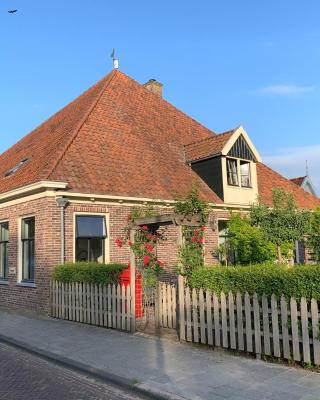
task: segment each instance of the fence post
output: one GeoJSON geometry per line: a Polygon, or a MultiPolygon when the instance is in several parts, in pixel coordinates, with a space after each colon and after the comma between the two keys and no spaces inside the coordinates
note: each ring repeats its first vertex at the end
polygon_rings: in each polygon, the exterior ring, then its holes
{"type": "Polygon", "coordinates": [[[156,285],[155,300],[155,325],[156,329],[159,329],[160,327],[160,305],[161,307],[160,300],[160,286],[161,284],[158,280],[156,285]]]}
{"type": "Polygon", "coordinates": [[[184,341],[186,340],[185,331],[185,318],[184,295],[185,291],[184,286],[184,278],[181,274],[178,277],[178,293],[179,313],[179,338],[184,341]]]}
{"type": "MultiPolygon", "coordinates": [[[[130,281],[131,303],[131,332],[134,333],[136,329],[136,293],[135,289],[136,273],[136,258],[134,253],[132,249],[130,247],[130,281]]],[[[135,230],[131,228],[130,233],[130,240],[133,244],[135,240],[135,230]]]]}

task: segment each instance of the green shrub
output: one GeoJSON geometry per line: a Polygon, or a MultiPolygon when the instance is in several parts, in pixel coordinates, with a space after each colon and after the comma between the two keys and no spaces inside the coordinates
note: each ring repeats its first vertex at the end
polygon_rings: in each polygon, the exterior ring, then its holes
{"type": "Polygon", "coordinates": [[[53,279],[58,281],[67,283],[72,282],[77,282],[99,284],[114,284],[118,283],[119,276],[122,271],[127,267],[127,265],[118,263],[106,264],[102,264],[95,262],[78,262],[74,263],[68,263],[55,267],[53,274],[53,279]]]}
{"type": "Polygon", "coordinates": [[[273,293],[279,298],[283,293],[287,298],[294,297],[298,299],[301,297],[312,298],[320,301],[320,265],[295,266],[290,268],[274,264],[263,264],[261,265],[222,267],[203,267],[195,270],[189,279],[188,284],[193,288],[198,288],[209,289],[216,293],[232,291],[234,293],[238,292],[251,294],[256,293],[260,295],[264,294],[269,296],[273,293]]]}
{"type": "Polygon", "coordinates": [[[233,214],[228,224],[229,240],[236,255],[237,264],[238,263],[245,265],[251,263],[262,263],[268,261],[272,261],[276,259],[276,250],[275,245],[265,239],[263,233],[260,228],[252,226],[249,218],[245,216],[241,216],[240,214],[233,214]]]}

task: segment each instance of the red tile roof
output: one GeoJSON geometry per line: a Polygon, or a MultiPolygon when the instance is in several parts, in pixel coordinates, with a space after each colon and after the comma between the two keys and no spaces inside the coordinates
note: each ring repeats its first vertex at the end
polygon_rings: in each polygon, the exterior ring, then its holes
{"type": "Polygon", "coordinates": [[[83,124],[103,90],[113,76],[108,76],[101,80],[75,100],[38,127],[5,152],[0,157],[0,193],[42,180],[50,179],[50,175],[53,167],[62,155],[64,150],[83,124]],[[16,172],[10,176],[5,177],[5,173],[26,158],[31,158],[28,162],[16,172]]]}
{"type": "Polygon", "coordinates": [[[207,158],[216,155],[220,154],[222,150],[235,131],[233,130],[227,132],[206,138],[186,145],[185,147],[186,161],[195,161],[207,158]]]}
{"type": "MultiPolygon", "coordinates": [[[[220,205],[222,201],[187,164],[185,150],[189,160],[214,154],[222,148],[234,131],[217,135],[180,111],[164,100],[121,72],[114,70],[71,103],[61,110],[0,156],[0,194],[41,180],[46,180],[67,182],[69,190],[75,192],[170,200],[186,194],[193,183],[199,186],[201,197],[220,205]],[[5,176],[6,172],[26,158],[30,159],[11,176],[5,176]]],[[[293,192],[299,206],[311,208],[319,205],[320,200],[305,192],[299,187],[262,164],[258,164],[259,191],[266,202],[270,203],[273,187],[279,187],[293,192]]]]}
{"type": "Polygon", "coordinates": [[[290,179],[290,181],[294,183],[299,186],[301,186],[303,182],[306,177],[304,175],[303,177],[299,177],[290,179]]]}
{"type": "Polygon", "coordinates": [[[214,133],[183,113],[161,98],[151,92],[135,81],[119,71],[113,69],[111,73],[0,156],[0,193],[44,179],[56,181],[68,182],[70,190],[76,192],[165,199],[173,199],[178,195],[185,195],[193,183],[198,185],[202,197],[217,203],[222,202],[185,162],[183,145],[199,139],[211,137],[214,133]],[[30,161],[10,177],[4,177],[4,173],[26,157],[31,157],[30,161]]]}
{"type": "Polygon", "coordinates": [[[320,199],[305,191],[290,180],[286,179],[276,172],[267,166],[261,163],[257,163],[257,170],[258,186],[259,194],[261,198],[262,202],[268,205],[272,205],[272,189],[278,188],[288,192],[292,193],[296,203],[299,207],[308,209],[312,209],[320,206],[320,199]]]}

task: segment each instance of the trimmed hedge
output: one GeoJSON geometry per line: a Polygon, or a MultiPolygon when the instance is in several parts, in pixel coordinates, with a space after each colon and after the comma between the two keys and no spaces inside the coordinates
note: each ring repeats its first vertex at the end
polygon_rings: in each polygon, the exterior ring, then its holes
{"type": "Polygon", "coordinates": [[[68,263],[55,267],[53,274],[53,279],[64,283],[77,282],[99,284],[107,285],[108,284],[114,284],[118,283],[120,273],[128,266],[125,264],[116,263],[106,264],[102,264],[95,262],[77,262],[75,263],[68,263]]]}
{"type": "Polygon", "coordinates": [[[208,289],[216,293],[232,291],[234,293],[238,292],[252,294],[256,293],[260,295],[264,294],[268,296],[274,293],[278,298],[283,294],[287,298],[293,297],[297,299],[304,297],[308,299],[313,298],[320,301],[320,265],[312,265],[288,267],[272,264],[264,264],[260,265],[241,266],[227,267],[219,267],[215,266],[209,267],[202,267],[194,271],[188,281],[189,287],[208,289]]]}

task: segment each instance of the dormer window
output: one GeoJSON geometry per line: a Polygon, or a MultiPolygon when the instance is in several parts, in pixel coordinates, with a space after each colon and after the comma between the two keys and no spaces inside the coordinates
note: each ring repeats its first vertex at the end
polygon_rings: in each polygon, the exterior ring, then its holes
{"type": "Polygon", "coordinates": [[[241,186],[243,187],[247,187],[247,188],[251,187],[251,179],[250,166],[250,162],[246,161],[240,161],[240,168],[241,186]]]}
{"type": "Polygon", "coordinates": [[[251,188],[251,180],[250,161],[235,159],[227,158],[227,179],[228,185],[233,186],[240,186],[246,188],[251,188]],[[239,174],[240,176],[240,184],[239,181],[239,174]]]}
{"type": "Polygon", "coordinates": [[[239,186],[238,171],[237,159],[227,159],[227,168],[228,184],[234,186],[239,186]]]}

